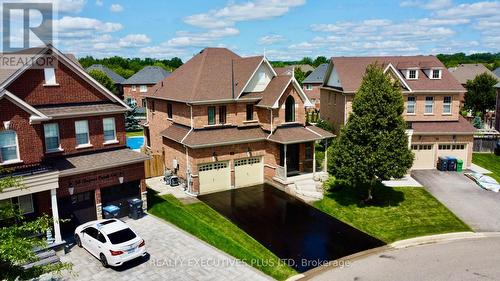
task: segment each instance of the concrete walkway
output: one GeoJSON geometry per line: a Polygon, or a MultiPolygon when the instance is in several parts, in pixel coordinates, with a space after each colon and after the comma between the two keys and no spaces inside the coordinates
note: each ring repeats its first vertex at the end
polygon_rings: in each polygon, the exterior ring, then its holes
{"type": "Polygon", "coordinates": [[[144,281],[157,280],[273,280],[256,269],[213,247],[172,225],[151,215],[148,215],[138,220],[127,219],[126,223],[138,233],[146,242],[146,247],[150,256],[148,260],[137,260],[118,268],[103,268],[97,259],[92,256],[83,248],[73,247],[70,253],[63,256],[61,260],[73,263],[73,277],[69,272],[63,275],[63,280],[83,280],[96,281],[105,280],[109,281],[120,280],[140,280],[144,281]]]}
{"type": "Polygon", "coordinates": [[[180,185],[174,187],[167,185],[163,179],[163,175],[159,177],[157,177],[146,179],[146,185],[150,188],[156,191],[160,196],[163,195],[170,194],[177,198],[180,201],[185,204],[189,204],[193,203],[200,202],[197,198],[186,193],[184,189],[184,185],[180,185]]]}
{"type": "Polygon", "coordinates": [[[318,271],[314,274],[307,276],[301,280],[380,280],[388,281],[397,280],[417,281],[426,280],[498,280],[500,276],[500,268],[497,263],[500,258],[500,237],[496,235],[486,235],[481,238],[472,238],[445,240],[439,242],[410,247],[384,249],[356,259],[346,260],[337,267],[332,267],[322,271],[318,271]]]}
{"type": "Polygon", "coordinates": [[[383,184],[390,187],[398,187],[402,186],[415,187],[421,187],[423,186],[410,175],[409,174],[400,179],[396,179],[387,181],[383,181],[383,184]]]}

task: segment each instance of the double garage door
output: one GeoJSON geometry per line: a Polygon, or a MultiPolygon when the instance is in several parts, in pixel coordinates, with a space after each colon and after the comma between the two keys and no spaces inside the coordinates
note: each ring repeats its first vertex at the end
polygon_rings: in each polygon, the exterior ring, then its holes
{"type": "MultiPolygon", "coordinates": [[[[200,194],[204,194],[227,190],[231,189],[231,169],[229,160],[224,162],[217,162],[202,164],[198,166],[198,174],[200,186],[200,194]]],[[[236,188],[241,187],[255,185],[263,183],[263,162],[261,157],[254,157],[248,158],[234,160],[234,182],[236,188]]]]}
{"type": "Polygon", "coordinates": [[[415,155],[412,169],[435,169],[438,157],[443,156],[451,156],[464,161],[464,163],[467,163],[467,144],[455,143],[457,144],[413,144],[411,147],[415,155]]]}

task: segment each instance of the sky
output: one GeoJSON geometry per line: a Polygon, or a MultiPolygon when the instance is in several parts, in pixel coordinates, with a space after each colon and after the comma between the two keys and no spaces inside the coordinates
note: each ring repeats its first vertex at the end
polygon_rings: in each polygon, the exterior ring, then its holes
{"type": "MultiPolygon", "coordinates": [[[[320,55],[327,56],[404,55],[450,53],[500,52],[500,1],[418,0],[388,1],[328,0],[181,0],[129,0],[125,1],[111,0],[54,0],[57,13],[53,24],[56,34],[55,46],[64,52],[82,56],[91,55],[98,58],[116,55],[127,57],[149,57],[167,59],[176,56],[186,60],[206,47],[227,47],[242,56],[265,54],[270,60],[295,60],[305,56],[314,57],[320,55]]],[[[0,0],[3,3],[17,0],[0,0]]],[[[50,0],[30,0],[46,2],[50,0]]]]}

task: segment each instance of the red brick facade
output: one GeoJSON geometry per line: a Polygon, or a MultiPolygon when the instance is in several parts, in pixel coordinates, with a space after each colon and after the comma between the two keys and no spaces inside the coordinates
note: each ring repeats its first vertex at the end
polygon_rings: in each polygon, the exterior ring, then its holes
{"type": "Polygon", "coordinates": [[[143,96],[148,94],[153,86],[155,86],[150,84],[151,85],[144,85],[148,87],[146,92],[141,92],[140,90],[140,86],[142,85],[127,85],[123,85],[123,92],[124,100],[126,100],[129,98],[135,101],[137,106],[139,107],[143,107],[143,102],[145,102],[143,96]],[[134,92],[133,88],[135,86],[135,90],[134,92]]]}

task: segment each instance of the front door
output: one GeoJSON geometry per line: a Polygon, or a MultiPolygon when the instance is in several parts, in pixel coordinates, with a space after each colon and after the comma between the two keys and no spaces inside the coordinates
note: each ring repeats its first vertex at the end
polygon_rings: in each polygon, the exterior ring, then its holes
{"type": "MultiPolygon", "coordinates": [[[[299,144],[288,144],[286,148],[286,158],[287,176],[295,175],[299,173],[299,144]]],[[[280,165],[282,166],[284,165],[283,161],[284,157],[284,145],[281,145],[281,149],[280,165]]]]}

